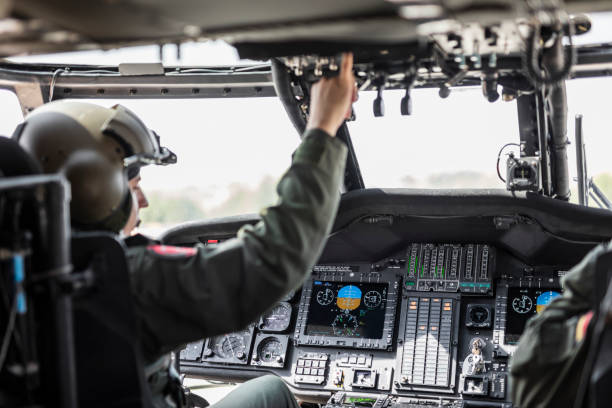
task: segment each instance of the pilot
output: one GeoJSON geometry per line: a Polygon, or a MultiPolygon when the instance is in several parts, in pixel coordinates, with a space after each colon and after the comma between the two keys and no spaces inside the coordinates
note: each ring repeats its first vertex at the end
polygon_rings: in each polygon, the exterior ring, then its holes
{"type": "Polygon", "coordinates": [[[528,322],[511,361],[511,391],[513,404],[520,408],[543,407],[572,407],[577,396],[589,344],[589,336],[593,313],[595,266],[598,256],[609,250],[610,244],[602,244],[594,249],[563,278],[563,295],[556,298],[541,312],[528,322]]]}
{"type": "Polygon", "coordinates": [[[121,231],[121,235],[125,237],[130,237],[141,222],[139,215],[140,210],[149,206],[148,200],[143,190],[140,185],[141,178],[140,173],[140,167],[136,167],[132,172],[128,172],[128,186],[132,195],[133,201],[133,205],[127,222],[121,231]]]}
{"type": "MultiPolygon", "coordinates": [[[[236,238],[212,247],[180,248],[151,244],[128,247],[127,254],[134,303],[139,322],[143,355],[148,364],[144,369],[158,407],[180,405],[180,401],[172,400],[174,389],[168,353],[186,343],[244,328],[289,292],[302,284],[321,252],[337,210],[347,151],[346,146],[333,136],[350,113],[351,104],[356,98],[355,79],[352,72],[353,54],[345,54],[339,76],[322,79],[312,87],[310,115],[302,142],[293,155],[292,163],[277,185],[278,203],[261,211],[261,221],[255,225],[242,227],[236,238]]],[[[84,103],[59,101],[46,104],[32,112],[13,134],[19,143],[39,161],[45,172],[63,172],[70,182],[72,190],[71,217],[73,227],[86,230],[106,230],[129,235],[137,220],[138,207],[147,205],[145,196],[138,197],[138,179],[132,174],[131,188],[128,187],[126,172],[149,163],[164,164],[176,161],[176,157],[167,149],[160,147],[158,138],[130,111],[118,105],[110,108],[84,103]]],[[[243,384],[218,403],[217,407],[297,407],[297,403],[282,381],[273,377],[262,377],[243,384]]]]}

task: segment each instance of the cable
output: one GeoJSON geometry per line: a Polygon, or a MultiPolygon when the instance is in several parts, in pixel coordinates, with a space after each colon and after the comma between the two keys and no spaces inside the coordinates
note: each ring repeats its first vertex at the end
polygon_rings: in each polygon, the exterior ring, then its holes
{"type": "Polygon", "coordinates": [[[259,64],[250,66],[240,67],[233,69],[234,72],[242,72],[260,69],[265,68],[270,68],[270,64],[266,64],[259,64]]]}
{"type": "Polygon", "coordinates": [[[52,75],[49,87],[49,96],[48,100],[50,103],[53,99],[54,90],[57,78],[59,74],[68,72],[70,70],[67,68],[59,68],[54,71],[52,75]]]}
{"type": "MultiPolygon", "coordinates": [[[[14,340],[14,344],[18,351],[21,357],[24,364],[26,364],[25,357],[25,353],[23,343],[19,331],[14,330],[13,333],[14,340]]],[[[3,279],[0,285],[0,291],[2,298],[3,304],[7,311],[10,309],[11,303],[9,298],[9,294],[4,290],[10,284],[3,279]]]]}
{"type": "Polygon", "coordinates": [[[15,322],[17,313],[17,297],[15,297],[13,303],[4,337],[2,343],[0,350],[0,372],[2,371],[3,365],[8,352],[8,348],[14,327],[15,322]]]}
{"type": "MultiPolygon", "coordinates": [[[[562,37],[556,41],[562,41],[563,34],[566,34],[568,38],[568,46],[563,46],[564,56],[563,67],[558,72],[547,73],[542,71],[538,60],[540,56],[536,50],[541,40],[540,24],[534,24],[533,32],[530,39],[526,40],[526,52],[523,62],[529,78],[536,84],[552,85],[561,81],[568,77],[572,67],[575,63],[576,59],[576,51],[573,45],[573,37],[575,29],[570,17],[566,13],[567,23],[567,32],[563,28],[554,34],[562,37]]],[[[558,18],[559,22],[562,19],[558,18]]]]}
{"type": "Polygon", "coordinates": [[[509,146],[515,146],[520,148],[520,144],[512,142],[511,143],[507,143],[501,147],[497,156],[497,159],[496,168],[498,176],[502,182],[506,183],[506,181],[502,176],[500,171],[499,166],[501,155],[504,149],[509,146]]]}
{"type": "MultiPolygon", "coordinates": [[[[167,72],[166,75],[198,74],[229,74],[245,72],[260,70],[270,67],[270,64],[259,64],[257,65],[249,66],[226,69],[216,68],[205,68],[207,67],[199,68],[178,68],[174,71],[167,72]]],[[[262,71],[262,73],[269,73],[270,69],[266,71],[262,71]]]]}

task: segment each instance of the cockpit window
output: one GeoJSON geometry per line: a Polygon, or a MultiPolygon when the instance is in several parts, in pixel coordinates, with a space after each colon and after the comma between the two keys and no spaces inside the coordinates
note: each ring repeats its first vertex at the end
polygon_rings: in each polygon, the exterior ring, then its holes
{"type": "MultiPolygon", "coordinates": [[[[447,99],[441,99],[436,89],[417,89],[412,91],[413,115],[404,117],[400,113],[400,102],[405,92],[387,91],[383,94],[387,114],[383,117],[374,117],[372,108],[376,92],[362,92],[355,106],[357,121],[349,123],[351,135],[366,187],[445,188],[505,188],[505,184],[497,177],[496,160],[500,148],[508,142],[519,143],[519,135],[516,102],[500,102],[490,103],[486,101],[479,88],[455,88],[447,99]]],[[[577,203],[575,135],[575,115],[582,114],[588,173],[608,198],[612,198],[612,175],[609,158],[612,147],[609,131],[612,127],[612,117],[607,106],[599,96],[612,86],[610,78],[567,80],[568,106],[568,139],[570,143],[567,148],[571,193],[570,201],[577,203]]],[[[507,152],[518,154],[517,147],[510,146],[501,155],[500,170],[504,177],[507,152]]]]}
{"type": "Polygon", "coordinates": [[[0,89],[0,110],[2,111],[0,123],[0,136],[10,137],[12,134],[16,126],[23,121],[23,117],[17,96],[12,91],[4,89],[0,89]]]}
{"type": "Polygon", "coordinates": [[[134,111],[148,126],[160,135],[162,144],[172,150],[178,157],[177,163],[169,166],[149,166],[142,169],[140,185],[148,198],[149,206],[141,211],[141,232],[155,236],[172,226],[182,222],[242,214],[256,213],[276,200],[275,185],[290,164],[291,155],[301,141],[277,98],[234,98],[230,99],[166,100],[88,100],[108,107],[119,103],[134,111]]]}
{"type": "Polygon", "coordinates": [[[519,141],[516,103],[499,101],[492,103],[486,101],[480,88],[455,88],[447,99],[440,99],[437,89],[416,89],[412,91],[413,111],[412,116],[401,116],[400,111],[400,102],[405,93],[401,91],[386,91],[383,96],[387,114],[383,117],[374,117],[373,104],[376,92],[363,92],[354,108],[358,120],[348,123],[366,187],[445,188],[506,188],[498,178],[496,170],[496,158],[499,150],[504,144],[519,141]]]}
{"type": "MultiPolygon", "coordinates": [[[[601,78],[579,79],[567,81],[568,109],[568,137],[571,143],[568,147],[568,160],[571,190],[572,196],[570,201],[578,203],[577,184],[574,180],[577,176],[575,138],[575,116],[579,114],[583,115],[583,141],[585,145],[585,152],[587,168],[587,176],[593,179],[597,185],[609,199],[612,199],[612,161],[610,157],[612,150],[612,118],[609,105],[605,102],[607,93],[612,89],[612,78],[601,78]]],[[[593,200],[589,199],[589,206],[597,206],[593,200]]]]}

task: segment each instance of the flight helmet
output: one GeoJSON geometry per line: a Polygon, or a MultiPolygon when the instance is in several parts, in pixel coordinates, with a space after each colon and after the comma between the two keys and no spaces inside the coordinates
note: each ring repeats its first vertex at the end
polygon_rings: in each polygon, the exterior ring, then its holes
{"type": "Polygon", "coordinates": [[[158,136],[153,132],[130,110],[120,105],[109,108],[90,103],[65,101],[56,101],[44,105],[32,111],[14,132],[13,137],[40,165],[44,173],[64,173],[71,185],[71,218],[73,226],[85,230],[100,229],[118,232],[126,223],[133,205],[128,180],[138,173],[139,167],[150,164],[168,164],[176,162],[176,156],[168,149],[160,146],[158,136]]]}

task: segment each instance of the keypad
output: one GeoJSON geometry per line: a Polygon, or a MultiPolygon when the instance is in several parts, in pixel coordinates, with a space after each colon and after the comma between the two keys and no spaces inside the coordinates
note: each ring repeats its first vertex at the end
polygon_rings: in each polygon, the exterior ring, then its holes
{"type": "Polygon", "coordinates": [[[326,373],[326,369],[329,358],[328,354],[316,353],[306,353],[298,357],[297,364],[295,371],[295,383],[314,384],[320,385],[325,383],[326,373]]]}

